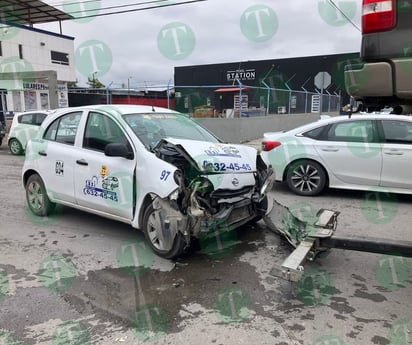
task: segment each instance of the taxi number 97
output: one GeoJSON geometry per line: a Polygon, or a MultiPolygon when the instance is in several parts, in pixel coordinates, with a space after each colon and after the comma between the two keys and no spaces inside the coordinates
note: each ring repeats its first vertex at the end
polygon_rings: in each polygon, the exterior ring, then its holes
{"type": "Polygon", "coordinates": [[[160,180],[165,181],[167,180],[171,172],[169,171],[164,170],[161,172],[160,179],[160,180]]]}
{"type": "Polygon", "coordinates": [[[249,164],[245,164],[233,163],[228,164],[221,162],[210,162],[206,160],[204,160],[202,165],[206,170],[219,171],[238,171],[242,170],[246,171],[250,171],[252,170],[250,165],[249,164]]]}

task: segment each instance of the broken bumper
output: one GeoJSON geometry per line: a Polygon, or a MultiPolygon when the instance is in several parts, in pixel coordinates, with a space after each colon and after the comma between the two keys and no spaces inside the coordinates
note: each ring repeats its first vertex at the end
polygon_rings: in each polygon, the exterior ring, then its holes
{"type": "Polygon", "coordinates": [[[206,234],[214,235],[216,231],[222,232],[226,232],[231,231],[239,227],[252,220],[257,216],[254,205],[250,199],[245,199],[224,208],[209,219],[205,219],[200,222],[200,233],[202,237],[208,235],[206,234]]]}

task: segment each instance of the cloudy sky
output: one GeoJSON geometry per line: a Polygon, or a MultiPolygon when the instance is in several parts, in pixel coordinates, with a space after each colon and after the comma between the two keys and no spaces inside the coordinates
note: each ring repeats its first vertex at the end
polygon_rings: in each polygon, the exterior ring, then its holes
{"type": "MultiPolygon", "coordinates": [[[[326,0],[209,0],[180,5],[163,7],[120,14],[86,18],[85,16],[105,14],[109,12],[124,11],[153,6],[178,4],[189,0],[164,1],[134,0],[100,0],[96,1],[76,0],[46,0],[45,2],[67,12],[72,13],[79,19],[62,23],[63,34],[75,37],[76,65],[79,85],[84,85],[85,80],[94,73],[106,85],[112,82],[113,87],[121,87],[129,82],[131,87],[138,87],[144,85],[164,84],[173,79],[174,67],[192,65],[305,56],[355,52],[359,51],[361,34],[357,28],[353,25],[326,0]]],[[[334,0],[335,4],[359,27],[361,6],[361,0],[334,0]]],[[[59,32],[58,25],[54,23],[36,27],[59,32]]]]}

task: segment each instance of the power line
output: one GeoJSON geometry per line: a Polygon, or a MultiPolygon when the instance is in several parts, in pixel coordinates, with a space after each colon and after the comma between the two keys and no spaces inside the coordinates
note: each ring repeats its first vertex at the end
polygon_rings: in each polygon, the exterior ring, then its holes
{"type": "MultiPolygon", "coordinates": [[[[74,19],[80,19],[97,17],[117,14],[121,14],[146,10],[158,8],[189,4],[208,0],[191,0],[185,1],[178,3],[168,3],[168,0],[153,0],[151,1],[146,1],[137,3],[112,6],[105,7],[101,8],[97,8],[85,9],[81,11],[74,11],[66,12],[67,14],[72,15],[80,13],[84,14],[88,12],[96,12],[96,10],[102,11],[115,10],[117,11],[113,11],[102,13],[95,13],[87,15],[83,15],[80,17],[74,19]],[[124,10],[118,10],[123,8],[141,6],[152,4],[157,4],[158,5],[148,6],[143,7],[124,10]]],[[[81,3],[85,3],[96,2],[96,0],[88,0],[81,3]]],[[[69,4],[77,4],[80,2],[73,2],[69,4]]],[[[55,4],[51,6],[58,6],[55,4]]],[[[65,3],[66,6],[69,3],[65,3]]]]}
{"type": "Polygon", "coordinates": [[[349,23],[353,26],[359,31],[361,32],[361,30],[341,9],[335,4],[334,0],[328,0],[329,4],[337,10],[344,18],[348,20],[349,23]]]}
{"type": "Polygon", "coordinates": [[[89,3],[98,3],[103,1],[101,0],[82,0],[84,1],[79,1],[67,2],[67,1],[55,3],[48,1],[47,2],[50,6],[57,7],[59,7],[67,5],[76,5],[82,3],[82,4],[89,3]]]}

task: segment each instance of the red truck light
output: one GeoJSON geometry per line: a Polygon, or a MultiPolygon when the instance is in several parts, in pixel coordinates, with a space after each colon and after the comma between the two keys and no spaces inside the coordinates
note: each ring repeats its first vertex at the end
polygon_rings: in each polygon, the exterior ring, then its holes
{"type": "Polygon", "coordinates": [[[392,29],[395,25],[395,0],[363,0],[362,21],[362,33],[365,34],[376,32],[385,31],[392,29]]]}

